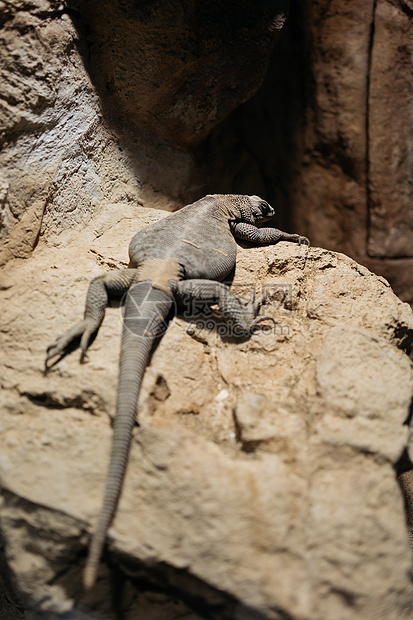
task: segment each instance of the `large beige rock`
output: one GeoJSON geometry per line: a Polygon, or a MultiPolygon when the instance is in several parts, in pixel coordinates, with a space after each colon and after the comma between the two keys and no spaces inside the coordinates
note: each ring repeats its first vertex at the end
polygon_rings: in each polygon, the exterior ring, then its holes
{"type": "Polygon", "coordinates": [[[3,272],[0,303],[2,307],[1,436],[0,474],[3,488],[0,522],[8,567],[24,605],[52,613],[63,612],[76,619],[76,607],[109,618],[192,618],[258,618],[306,620],[398,620],[412,617],[413,591],[410,574],[412,563],[403,500],[393,469],[408,445],[407,420],[413,387],[411,362],[404,351],[413,336],[413,316],[409,307],[398,300],[387,283],[342,254],[284,243],[261,248],[240,248],[234,287],[240,293],[267,288],[271,304],[264,310],[277,320],[242,342],[227,337],[219,320],[175,318],[153,356],[145,378],[125,486],[95,591],[85,597],[80,589],[87,539],[100,507],[111,436],[110,420],[114,410],[121,319],[119,310],[110,309],[85,364],[79,365],[79,353],[70,354],[45,376],[43,372],[45,348],[63,330],[81,317],[89,279],[103,270],[127,265],[127,244],[134,231],[164,214],[125,205],[125,216],[114,217],[112,210],[91,230],[62,234],[60,246],[40,244],[31,259],[12,264],[3,272]]]}

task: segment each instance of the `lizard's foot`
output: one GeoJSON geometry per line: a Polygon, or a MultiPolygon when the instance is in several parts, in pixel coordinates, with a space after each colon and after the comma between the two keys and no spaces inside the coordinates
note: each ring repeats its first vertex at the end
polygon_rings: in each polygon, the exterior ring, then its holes
{"type": "Polygon", "coordinates": [[[266,290],[257,300],[256,297],[256,293],[254,289],[251,292],[250,299],[246,302],[244,307],[246,308],[247,312],[251,314],[253,318],[257,317],[261,307],[266,304],[267,300],[267,294],[266,290]]]}
{"type": "Polygon", "coordinates": [[[310,241],[307,237],[299,235],[300,234],[294,234],[286,233],[279,231],[280,235],[279,240],[287,241],[297,243],[301,246],[302,245],[306,245],[308,248],[310,245],[310,241]]]}
{"type": "Polygon", "coordinates": [[[252,326],[251,330],[252,329],[260,323],[268,320],[273,322],[272,323],[275,325],[277,324],[276,320],[272,317],[268,315],[262,315],[264,316],[257,317],[253,322],[252,326]]]}
{"type": "Polygon", "coordinates": [[[246,332],[251,332],[256,325],[266,320],[272,320],[275,324],[275,320],[269,316],[258,316],[261,307],[267,303],[267,295],[266,290],[257,300],[256,297],[255,290],[251,291],[251,296],[248,301],[243,303],[243,316],[245,324],[247,326],[246,332]]]}
{"type": "Polygon", "coordinates": [[[310,241],[307,237],[298,235],[294,235],[297,237],[296,242],[300,245],[305,245],[308,247],[310,247],[310,241]]]}
{"type": "Polygon", "coordinates": [[[99,328],[100,322],[85,319],[68,330],[63,334],[53,343],[47,348],[47,354],[45,362],[45,367],[46,371],[66,355],[76,349],[80,343],[81,353],[81,362],[85,360],[86,353],[93,336],[99,328]]]}

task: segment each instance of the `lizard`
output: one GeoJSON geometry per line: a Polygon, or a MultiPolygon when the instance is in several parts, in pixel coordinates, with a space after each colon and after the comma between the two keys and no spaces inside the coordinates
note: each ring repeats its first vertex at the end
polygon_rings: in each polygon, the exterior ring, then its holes
{"type": "Polygon", "coordinates": [[[210,194],[140,231],[132,237],[129,248],[130,262],[128,268],[112,271],[96,277],[90,283],[86,299],[84,319],[69,329],[47,348],[46,372],[65,355],[80,345],[82,362],[89,346],[96,336],[104,317],[106,308],[111,301],[124,299],[124,311],[118,381],[116,413],[114,420],[111,452],[102,506],[96,526],[92,534],[83,577],[83,586],[87,591],[94,585],[108,530],[113,520],[119,502],[129,455],[132,433],[136,420],[138,399],[142,381],[155,342],[164,332],[167,318],[173,306],[197,302],[218,306],[220,316],[240,334],[249,335],[257,324],[268,317],[258,316],[261,307],[267,301],[265,293],[256,300],[254,291],[247,302],[232,294],[229,286],[221,282],[235,267],[237,248],[236,239],[262,244],[274,243],[283,240],[309,245],[309,239],[300,235],[287,233],[272,227],[260,227],[256,225],[267,221],[275,215],[275,209],[261,197],[236,194],[210,194]]]}

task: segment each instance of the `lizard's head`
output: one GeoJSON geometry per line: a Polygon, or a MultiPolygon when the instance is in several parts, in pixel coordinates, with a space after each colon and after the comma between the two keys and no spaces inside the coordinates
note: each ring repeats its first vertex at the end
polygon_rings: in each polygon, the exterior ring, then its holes
{"type": "Polygon", "coordinates": [[[251,210],[254,222],[253,223],[255,224],[266,221],[270,219],[275,215],[275,211],[273,207],[268,203],[266,201],[255,195],[249,196],[249,198],[251,205],[251,210]]]}

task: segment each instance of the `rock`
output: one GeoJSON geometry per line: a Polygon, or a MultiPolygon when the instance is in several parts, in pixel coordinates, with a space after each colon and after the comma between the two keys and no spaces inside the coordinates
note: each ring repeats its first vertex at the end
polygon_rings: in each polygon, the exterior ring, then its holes
{"type": "Polygon", "coordinates": [[[110,419],[114,410],[121,317],[118,311],[111,308],[83,366],[74,352],[44,376],[45,346],[82,315],[88,280],[103,270],[127,264],[127,242],[137,228],[166,214],[125,206],[125,217],[110,210],[93,229],[61,234],[59,248],[41,243],[30,259],[9,265],[4,274],[6,284],[0,291],[3,314],[0,345],[6,360],[1,376],[1,436],[0,474],[3,488],[0,521],[6,563],[21,602],[35,616],[78,618],[81,613],[128,618],[227,618],[395,620],[412,617],[413,589],[410,574],[412,561],[402,495],[394,471],[409,443],[407,420],[413,389],[412,367],[407,354],[413,339],[413,312],[394,295],[387,282],[340,253],[283,243],[260,248],[240,248],[234,287],[239,294],[267,288],[270,304],[265,310],[277,323],[266,322],[249,340],[235,341],[217,318],[176,317],[155,352],[145,378],[124,491],[109,537],[96,589],[86,596],[80,589],[88,535],[99,511],[111,437],[110,419]]]}
{"type": "Polygon", "coordinates": [[[369,178],[370,196],[369,211],[370,217],[368,247],[368,254],[373,257],[396,258],[413,257],[413,185],[412,181],[413,159],[413,110],[412,106],[413,76],[412,58],[413,48],[413,34],[412,3],[403,3],[396,0],[382,0],[377,3],[374,18],[374,34],[372,43],[368,113],[369,130],[368,135],[369,178]],[[396,101],[405,101],[405,105],[397,105],[396,101]]]}
{"type": "Polygon", "coordinates": [[[88,64],[92,78],[106,106],[126,123],[139,128],[143,124],[156,136],[178,148],[187,148],[199,143],[236,107],[251,97],[262,83],[273,44],[286,19],[288,0],[232,1],[213,0],[206,4],[200,1],[160,0],[141,5],[129,0],[116,3],[108,1],[87,0],[70,4],[77,9],[76,22],[80,31],[86,32],[90,53],[88,64]]]}
{"type": "Polygon", "coordinates": [[[113,204],[139,198],[139,184],[133,172],[130,161],[120,149],[114,136],[103,121],[98,97],[85,69],[78,49],[79,39],[71,19],[65,11],[63,3],[52,0],[20,0],[16,3],[0,3],[0,53],[2,92],[0,96],[0,233],[2,237],[0,256],[1,264],[13,257],[28,257],[42,234],[47,231],[49,241],[63,229],[84,225],[99,208],[105,195],[113,204]]]}

